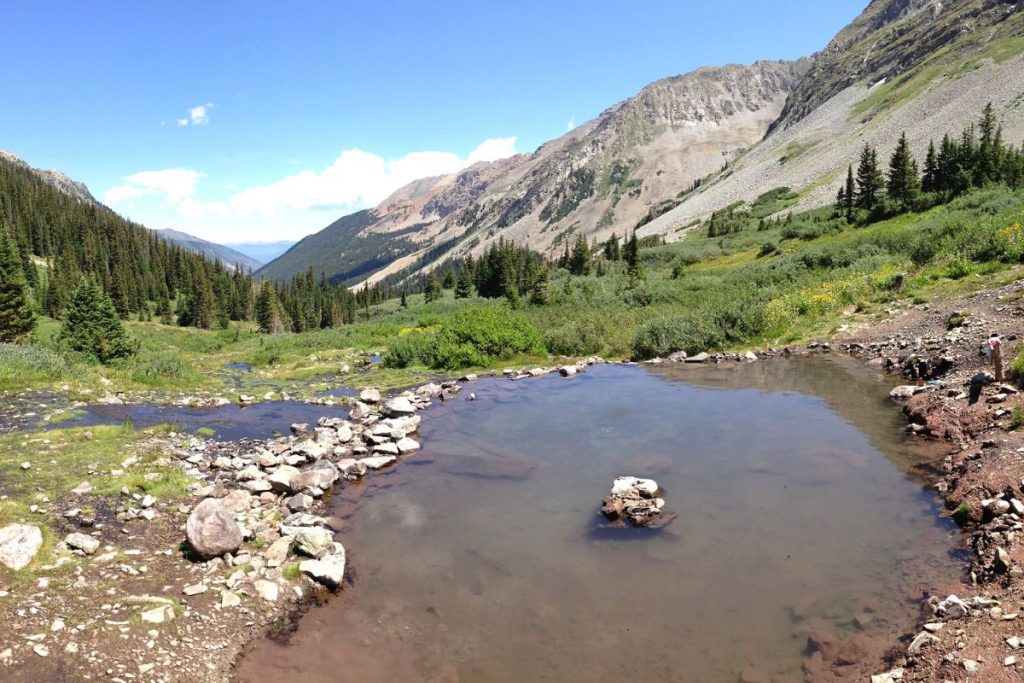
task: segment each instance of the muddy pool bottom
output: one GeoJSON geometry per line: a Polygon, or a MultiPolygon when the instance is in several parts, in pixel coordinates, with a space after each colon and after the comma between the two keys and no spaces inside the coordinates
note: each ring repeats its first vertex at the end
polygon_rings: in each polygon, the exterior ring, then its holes
{"type": "Polygon", "coordinates": [[[337,598],[305,615],[290,638],[255,642],[237,666],[241,681],[529,681],[666,680],[734,683],[745,669],[782,680],[800,680],[808,633],[817,629],[844,639],[860,634],[884,646],[911,627],[922,592],[953,587],[962,576],[956,528],[938,518],[934,496],[924,491],[924,471],[937,460],[943,448],[908,442],[884,380],[851,359],[813,358],[730,366],[597,367],[578,377],[514,382],[490,379],[473,385],[478,401],[460,399],[428,411],[422,429],[424,449],[394,470],[338,492],[331,505],[349,524],[341,538],[350,552],[351,583],[337,598]],[[665,531],[609,534],[594,531],[601,498],[618,474],[652,476],[678,517],[665,531]]]}

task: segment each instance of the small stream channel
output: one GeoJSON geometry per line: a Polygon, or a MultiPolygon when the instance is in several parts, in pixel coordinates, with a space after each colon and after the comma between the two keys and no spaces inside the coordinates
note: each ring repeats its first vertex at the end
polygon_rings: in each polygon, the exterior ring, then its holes
{"type": "Polygon", "coordinates": [[[286,645],[268,639],[255,644],[237,667],[241,681],[520,681],[669,680],[732,683],[749,667],[769,675],[799,676],[808,632],[819,629],[844,639],[858,633],[888,643],[911,628],[921,592],[955,585],[961,577],[957,530],[938,516],[935,497],[924,489],[924,473],[945,449],[905,438],[898,410],[887,401],[887,382],[852,359],[812,358],[717,366],[598,366],[577,377],[521,381],[483,380],[472,385],[478,401],[460,399],[427,411],[421,430],[424,449],[392,470],[336,494],[332,512],[349,520],[342,538],[349,551],[352,583],[338,598],[306,615],[286,645]],[[599,534],[595,527],[600,499],[620,473],[655,477],[679,518],[661,533],[599,534]]]}

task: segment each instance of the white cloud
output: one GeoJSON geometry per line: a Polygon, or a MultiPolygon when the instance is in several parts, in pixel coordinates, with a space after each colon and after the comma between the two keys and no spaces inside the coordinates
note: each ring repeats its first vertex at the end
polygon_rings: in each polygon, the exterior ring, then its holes
{"type": "Polygon", "coordinates": [[[576,128],[576,124],[575,120],[573,116],[570,116],[567,123],[567,131],[570,131],[576,128]]]}
{"type": "Polygon", "coordinates": [[[189,125],[198,126],[208,125],[210,118],[210,111],[214,106],[212,102],[207,102],[188,109],[188,116],[183,118],[176,119],[177,126],[184,127],[189,125]]]}
{"type": "Polygon", "coordinates": [[[195,194],[196,181],[203,175],[195,170],[180,168],[173,168],[156,171],[145,171],[133,174],[124,179],[124,184],[112,188],[104,194],[104,203],[114,205],[123,203],[130,199],[148,196],[162,196],[168,204],[177,205],[195,194]]]}
{"type": "Polygon", "coordinates": [[[305,170],[262,185],[239,188],[232,183],[219,183],[230,192],[225,198],[210,200],[197,198],[197,181],[206,174],[190,169],[178,168],[136,173],[125,178],[125,182],[107,191],[103,202],[131,211],[134,218],[152,227],[173,227],[216,241],[239,241],[270,240],[302,236],[326,224],[324,212],[334,217],[375,205],[399,188],[416,179],[453,173],[477,162],[492,161],[516,154],[516,137],[486,139],[464,158],[451,152],[429,151],[413,152],[392,160],[358,149],[343,150],[329,166],[321,170],[305,170]],[[137,212],[134,199],[143,197],[160,206],[140,206],[137,212]]]}

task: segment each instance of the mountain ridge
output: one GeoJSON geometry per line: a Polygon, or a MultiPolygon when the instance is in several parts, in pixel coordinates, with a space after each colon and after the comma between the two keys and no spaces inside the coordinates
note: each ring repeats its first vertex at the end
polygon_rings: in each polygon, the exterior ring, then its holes
{"type": "Polygon", "coordinates": [[[529,242],[531,247],[553,255],[577,229],[597,237],[632,226],[656,204],[673,198],[759,141],[783,107],[786,95],[809,66],[806,60],[790,61],[761,61],[745,66],[702,67],[690,73],[654,81],[633,96],[606,109],[594,119],[541,146],[534,152],[492,162],[481,162],[452,175],[417,180],[400,189],[366,215],[367,223],[354,233],[336,223],[303,240],[304,249],[293,249],[258,271],[263,276],[282,281],[311,266],[337,281],[358,284],[357,273],[372,282],[386,276],[417,254],[437,250],[446,258],[479,251],[500,237],[529,242]]]}

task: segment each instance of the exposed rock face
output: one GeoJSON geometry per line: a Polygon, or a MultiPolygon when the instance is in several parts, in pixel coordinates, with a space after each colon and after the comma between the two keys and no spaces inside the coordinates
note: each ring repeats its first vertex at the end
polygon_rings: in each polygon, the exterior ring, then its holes
{"type": "Polygon", "coordinates": [[[219,500],[211,498],[207,498],[197,505],[188,518],[186,526],[186,538],[193,549],[201,558],[208,559],[221,556],[226,553],[235,552],[240,546],[243,540],[241,529],[219,500]]]}
{"type": "Polygon", "coordinates": [[[786,97],[809,65],[804,62],[759,62],[752,65],[709,68],[655,82],[630,99],[613,106],[596,118],[530,154],[474,165],[454,175],[418,180],[396,192],[373,210],[343,218],[260,270],[261,275],[283,280],[310,267],[353,283],[368,275],[378,278],[408,267],[410,271],[451,256],[478,252],[501,237],[529,244],[535,249],[552,252],[573,224],[589,237],[607,238],[613,231],[622,236],[661,202],[676,201],[679,193],[758,142],[782,109],[786,97]],[[427,264],[414,263],[417,251],[432,249],[427,264]]]}
{"type": "Polygon", "coordinates": [[[42,536],[39,528],[30,525],[12,524],[0,529],[0,563],[12,570],[19,570],[28,565],[38,552],[42,544],[42,536]]]}
{"type": "Polygon", "coordinates": [[[33,168],[18,156],[0,149],[0,158],[18,165],[33,172],[48,184],[68,196],[87,203],[98,204],[84,183],[73,180],[63,173],[55,170],[46,170],[33,168]]]}

